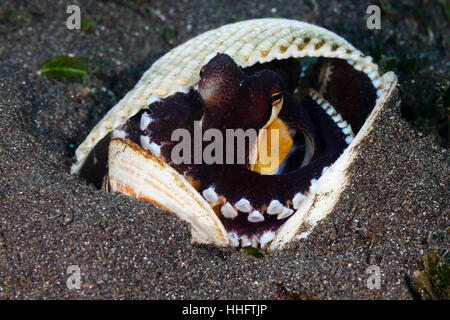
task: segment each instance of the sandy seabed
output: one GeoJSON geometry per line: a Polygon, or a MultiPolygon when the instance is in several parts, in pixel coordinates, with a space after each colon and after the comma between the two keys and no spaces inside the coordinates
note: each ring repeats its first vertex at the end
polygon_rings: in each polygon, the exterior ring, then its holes
{"type": "MultiPolygon", "coordinates": [[[[95,19],[96,25],[93,33],[69,30],[65,26],[65,1],[29,1],[25,8],[11,0],[0,3],[0,12],[10,9],[21,10],[27,19],[0,35],[0,299],[52,298],[211,299],[286,299],[304,296],[326,299],[412,299],[407,279],[421,266],[417,259],[430,249],[444,254],[449,245],[449,196],[448,153],[417,132],[400,115],[399,104],[383,113],[376,123],[351,170],[353,178],[334,211],[316,227],[308,238],[293,243],[280,252],[266,253],[263,258],[257,259],[240,250],[191,245],[189,227],[174,216],[148,203],[117,194],[105,194],[69,172],[75,145],[79,144],[107,110],[124,95],[155,60],[176,45],[208,29],[243,18],[277,16],[317,23],[342,35],[364,52],[370,52],[375,38],[379,40],[394,29],[409,45],[421,37],[420,30],[406,27],[389,24],[375,35],[367,30],[363,18],[367,4],[360,1],[317,1],[317,5],[284,1],[274,4],[231,4],[216,0],[216,6],[206,6],[200,1],[180,1],[181,5],[172,6],[170,1],[152,2],[152,6],[163,14],[164,18],[121,1],[88,2],[80,6],[83,13],[95,19]],[[63,83],[36,74],[44,61],[57,54],[74,54],[87,60],[91,68],[91,77],[82,83],[63,83]],[[67,267],[77,264],[81,270],[81,290],[69,290],[66,285],[67,267]],[[367,286],[367,268],[372,265],[380,266],[382,280],[380,289],[370,290],[367,286]],[[352,24],[343,24],[339,21],[357,21],[352,24]]],[[[438,73],[445,69],[445,59],[437,55],[434,70],[438,73]]]]}

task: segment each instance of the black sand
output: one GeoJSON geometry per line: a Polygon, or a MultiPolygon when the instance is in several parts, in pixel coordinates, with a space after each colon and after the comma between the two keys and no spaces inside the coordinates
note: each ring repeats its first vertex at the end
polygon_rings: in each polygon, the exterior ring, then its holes
{"type": "Polygon", "coordinates": [[[0,12],[12,9],[20,11],[23,21],[9,24],[0,36],[0,299],[63,298],[101,299],[120,298],[168,299],[201,298],[285,299],[303,297],[329,299],[413,299],[407,280],[420,267],[418,258],[430,249],[443,255],[449,248],[449,192],[448,153],[411,127],[400,115],[400,105],[382,115],[352,170],[355,177],[333,213],[320,223],[307,239],[290,245],[287,249],[257,259],[241,251],[204,246],[191,245],[189,227],[175,217],[148,204],[119,194],[105,194],[69,173],[74,150],[71,145],[80,143],[105,112],[125,94],[156,59],[176,45],[201,32],[238,19],[273,16],[292,18],[320,24],[342,35],[364,52],[373,55],[375,43],[382,43],[383,50],[407,53],[422,60],[411,78],[400,71],[401,92],[406,100],[426,99],[422,96],[413,97],[419,83],[428,84],[433,77],[448,76],[448,41],[444,38],[449,23],[439,5],[424,9],[424,15],[433,18],[428,27],[434,32],[432,39],[419,18],[407,12],[395,19],[383,11],[382,30],[374,31],[366,29],[364,14],[369,2],[313,1],[269,1],[253,3],[215,1],[205,5],[202,1],[152,1],[151,8],[160,10],[166,21],[144,8],[151,6],[141,1],[82,1],[82,14],[95,18],[96,24],[94,33],[67,30],[65,24],[67,3],[63,1],[28,1],[26,6],[12,0],[0,3],[0,12]],[[42,63],[53,55],[72,53],[87,59],[94,74],[81,84],[65,83],[36,75],[42,63]],[[66,270],[69,265],[79,265],[82,273],[81,290],[68,290],[66,270]],[[378,264],[382,273],[381,290],[368,290],[366,267],[378,264]],[[396,43],[389,40],[394,33],[396,43]]]}

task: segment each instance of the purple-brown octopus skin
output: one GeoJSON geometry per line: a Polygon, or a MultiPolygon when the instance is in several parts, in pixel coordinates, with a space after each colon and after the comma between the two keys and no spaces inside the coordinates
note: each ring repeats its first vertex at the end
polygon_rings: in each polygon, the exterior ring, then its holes
{"type": "MultiPolygon", "coordinates": [[[[344,132],[317,101],[321,100],[305,94],[300,101],[292,94],[299,82],[300,64],[287,60],[270,67],[279,73],[265,69],[265,65],[255,66],[243,70],[226,54],[218,54],[207,63],[200,73],[199,88],[186,94],[178,93],[166,99],[153,103],[128,121],[123,128],[128,139],[139,145],[143,135],[160,147],[160,156],[177,171],[191,181],[201,194],[219,199],[214,209],[228,232],[233,232],[239,237],[245,235],[250,238],[254,235],[260,236],[267,231],[276,231],[296,209],[293,200],[308,192],[314,183],[331,164],[338,158],[348,145],[344,132]],[[283,104],[278,116],[291,129],[296,131],[294,143],[302,144],[301,133],[311,141],[314,152],[309,162],[301,167],[301,159],[287,165],[287,169],[278,174],[264,175],[250,170],[249,164],[175,164],[171,159],[172,150],[179,141],[171,141],[172,131],[184,127],[194,138],[192,122],[201,119],[202,131],[213,128],[225,133],[225,129],[262,129],[272,115],[274,90],[281,93],[283,104]],[[142,116],[152,119],[145,128],[141,128],[142,116]],[[282,218],[268,211],[281,211],[288,213],[282,218]],[[239,214],[225,217],[223,212],[239,214]],[[252,220],[250,216],[258,218],[252,220]]],[[[375,104],[376,91],[365,74],[354,69],[344,61],[336,59],[322,59],[310,71],[314,74],[319,67],[333,68],[332,76],[326,82],[327,99],[349,124],[356,134],[375,104]]],[[[308,85],[317,91],[323,89],[320,82],[309,81],[308,85]]],[[[194,144],[192,140],[190,152],[194,153],[194,144]]]]}

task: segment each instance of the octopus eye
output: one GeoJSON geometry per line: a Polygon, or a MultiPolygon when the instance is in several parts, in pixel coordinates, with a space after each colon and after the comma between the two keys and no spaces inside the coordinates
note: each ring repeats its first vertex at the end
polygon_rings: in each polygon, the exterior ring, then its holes
{"type": "Polygon", "coordinates": [[[272,90],[272,104],[273,106],[277,105],[281,102],[283,97],[282,98],[282,93],[280,89],[281,88],[275,87],[272,90]]]}
{"type": "Polygon", "coordinates": [[[200,76],[201,78],[205,69],[206,65],[205,65],[201,67],[200,74],[200,76]]]}

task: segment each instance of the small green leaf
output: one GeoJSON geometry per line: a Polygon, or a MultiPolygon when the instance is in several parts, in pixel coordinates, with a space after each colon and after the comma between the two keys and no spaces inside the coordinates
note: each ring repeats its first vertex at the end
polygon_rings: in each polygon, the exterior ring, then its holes
{"type": "Polygon", "coordinates": [[[86,18],[82,18],[81,21],[81,28],[83,32],[90,33],[94,30],[95,22],[96,21],[92,18],[88,17],[86,18]]]}
{"type": "Polygon", "coordinates": [[[242,250],[249,255],[254,257],[257,258],[262,258],[264,256],[261,250],[258,249],[251,246],[245,246],[247,247],[243,247],[242,250]]]}
{"type": "Polygon", "coordinates": [[[41,68],[39,72],[41,74],[45,74],[46,76],[60,80],[74,82],[81,82],[85,76],[89,73],[88,65],[83,59],[75,57],[61,55],[63,56],[56,56],[46,61],[41,68]]]}

